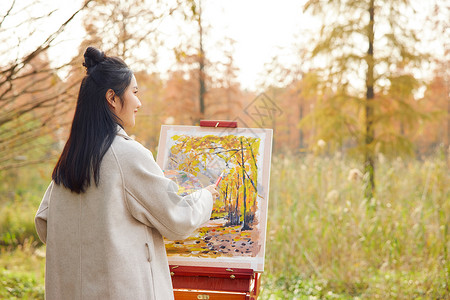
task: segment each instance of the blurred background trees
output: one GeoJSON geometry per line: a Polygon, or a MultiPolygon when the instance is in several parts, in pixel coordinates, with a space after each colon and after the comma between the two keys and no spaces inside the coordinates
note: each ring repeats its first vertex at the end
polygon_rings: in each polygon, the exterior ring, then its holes
{"type": "Polygon", "coordinates": [[[0,69],[0,170],[8,169],[41,162],[56,154],[49,152],[51,147],[60,127],[69,125],[68,121],[61,118],[69,108],[65,105],[71,97],[70,91],[76,83],[62,80],[56,72],[71,64],[51,65],[48,56],[48,51],[57,41],[68,25],[82,10],[86,8],[90,1],[86,1],[79,9],[74,11],[63,21],[55,26],[50,33],[44,37],[40,36],[37,44],[30,44],[29,42],[40,28],[52,15],[55,11],[42,11],[40,1],[33,1],[29,3],[14,1],[8,1],[6,8],[0,16],[0,55],[2,62],[0,69]]]}
{"type": "Polygon", "coordinates": [[[415,29],[407,19],[416,19],[414,6],[407,1],[376,1],[372,0],[358,1],[329,1],[327,5],[318,0],[311,0],[306,3],[305,8],[323,19],[319,36],[309,54],[311,60],[322,59],[325,63],[317,72],[321,83],[317,87],[321,95],[317,107],[314,111],[314,117],[319,123],[316,139],[323,139],[336,148],[350,142],[352,147],[363,154],[365,174],[368,174],[366,197],[372,198],[375,187],[375,155],[377,151],[396,155],[406,152],[412,152],[412,141],[406,135],[406,131],[415,130],[420,121],[428,116],[419,110],[414,97],[423,83],[414,75],[431,56],[421,51],[420,28],[415,29]]]}
{"type": "MultiPolygon", "coordinates": [[[[387,156],[431,154],[438,147],[448,148],[449,139],[448,68],[448,52],[442,57],[433,57],[423,46],[425,42],[419,27],[411,22],[418,10],[409,1],[330,1],[326,5],[317,0],[306,1],[304,10],[322,19],[319,34],[312,36],[309,43],[297,46],[297,63],[287,64],[283,59],[283,49],[267,63],[258,92],[243,90],[237,79],[239,70],[234,61],[235,41],[227,36],[211,46],[211,21],[202,19],[202,2],[198,1],[90,0],[84,2],[46,35],[40,29],[57,11],[37,9],[46,3],[42,0],[37,0],[25,7],[17,1],[7,1],[0,17],[1,62],[0,95],[0,171],[55,158],[66,138],[80,81],[83,75],[82,54],[88,45],[98,46],[110,55],[119,55],[135,70],[141,89],[142,108],[134,133],[139,140],[152,150],[156,149],[161,124],[197,124],[199,119],[239,119],[245,127],[259,126],[246,110],[262,91],[283,113],[272,117],[269,126],[275,130],[275,152],[304,153],[310,151],[323,154],[338,151],[361,157],[367,177],[367,197],[371,198],[375,184],[375,158],[380,153],[387,156]],[[69,38],[73,28],[66,29],[77,18],[81,19],[84,35],[76,54],[71,60],[61,63],[48,53],[69,38]],[[159,65],[166,54],[173,57],[172,66],[163,71],[159,65]],[[433,72],[432,76],[423,76],[423,69],[433,72]],[[170,34],[180,36],[173,43],[170,34]]],[[[445,7],[437,0],[430,28],[448,37],[445,25],[445,7]]]]}

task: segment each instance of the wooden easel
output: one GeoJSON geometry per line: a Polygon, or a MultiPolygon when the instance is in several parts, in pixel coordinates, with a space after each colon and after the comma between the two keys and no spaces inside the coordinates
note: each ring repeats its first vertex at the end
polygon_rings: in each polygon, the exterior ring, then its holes
{"type": "MultiPolygon", "coordinates": [[[[260,274],[251,269],[223,268],[211,267],[185,266],[169,265],[172,279],[175,300],[196,300],[200,299],[219,300],[256,300],[259,294],[260,282],[260,274]]],[[[237,128],[237,122],[233,121],[223,121],[203,120],[199,122],[201,127],[218,127],[237,128]]]]}
{"type": "Polygon", "coordinates": [[[171,265],[170,268],[175,298],[177,300],[217,299],[224,300],[256,300],[259,294],[260,280],[260,275],[251,269],[246,269],[205,267],[183,266],[175,266],[171,265]]]}

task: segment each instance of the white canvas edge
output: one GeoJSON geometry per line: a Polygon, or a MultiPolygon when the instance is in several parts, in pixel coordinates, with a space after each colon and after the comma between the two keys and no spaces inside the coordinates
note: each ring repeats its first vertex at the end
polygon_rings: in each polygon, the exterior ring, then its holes
{"type": "Polygon", "coordinates": [[[258,256],[254,257],[224,257],[212,258],[196,257],[168,256],[169,264],[173,265],[192,266],[215,267],[223,267],[246,268],[252,269],[256,272],[264,272],[265,249],[267,237],[267,229],[268,207],[270,187],[270,174],[273,136],[273,130],[265,128],[226,128],[222,127],[215,129],[212,127],[206,127],[182,125],[162,125],[161,128],[156,162],[163,170],[165,149],[162,154],[161,146],[166,146],[168,131],[173,130],[187,131],[192,130],[205,131],[226,130],[228,134],[242,134],[242,131],[260,133],[264,133],[267,140],[265,141],[262,154],[264,170],[262,177],[264,187],[264,177],[267,181],[267,189],[265,205],[265,212],[262,222],[265,229],[260,231],[263,236],[263,242],[258,256]],[[268,158],[263,157],[267,154],[268,158]]]}

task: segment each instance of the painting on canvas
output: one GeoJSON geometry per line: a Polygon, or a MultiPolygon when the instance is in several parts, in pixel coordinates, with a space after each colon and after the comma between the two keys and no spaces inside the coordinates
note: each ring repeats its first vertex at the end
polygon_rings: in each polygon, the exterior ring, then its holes
{"type": "Polygon", "coordinates": [[[163,125],[161,131],[157,161],[167,177],[175,181],[180,188],[178,193],[183,196],[203,187],[215,183],[222,173],[222,179],[218,185],[220,192],[219,199],[215,200],[211,219],[184,241],[165,241],[168,256],[170,264],[198,266],[249,268],[259,272],[263,271],[266,231],[270,165],[272,141],[272,129],[226,128],[214,128],[191,126],[169,126],[163,125]]]}

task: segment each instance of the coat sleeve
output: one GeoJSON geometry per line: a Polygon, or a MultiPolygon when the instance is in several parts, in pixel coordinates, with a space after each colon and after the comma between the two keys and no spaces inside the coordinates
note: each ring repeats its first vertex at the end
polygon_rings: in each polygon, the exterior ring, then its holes
{"type": "Polygon", "coordinates": [[[46,193],[45,193],[38,210],[35,217],[35,225],[37,233],[40,239],[43,243],[46,243],[47,233],[47,223],[48,211],[49,199],[50,199],[53,187],[53,180],[48,187],[46,193]]]}
{"type": "Polygon", "coordinates": [[[207,189],[201,189],[189,195],[182,197],[177,194],[178,190],[178,185],[171,180],[165,177],[162,171],[155,161],[151,152],[141,146],[138,150],[128,154],[126,157],[117,157],[122,172],[125,197],[128,208],[134,218],[146,225],[155,228],[164,236],[169,239],[176,240],[181,240],[186,238],[196,229],[201,225],[209,220],[211,215],[213,204],[212,194],[207,189]]]}

